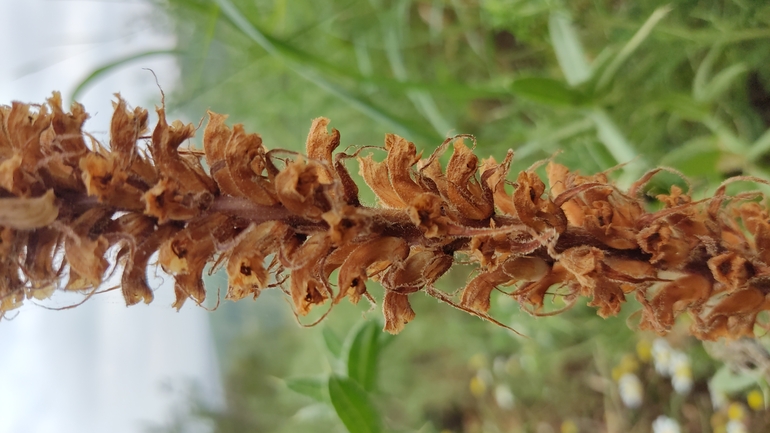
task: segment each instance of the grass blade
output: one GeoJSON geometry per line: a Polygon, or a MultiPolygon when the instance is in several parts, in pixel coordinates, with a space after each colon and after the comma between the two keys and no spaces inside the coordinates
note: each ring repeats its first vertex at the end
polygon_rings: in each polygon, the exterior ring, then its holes
{"type": "Polygon", "coordinates": [[[597,89],[601,89],[608,85],[614,77],[618,70],[633,53],[649,36],[656,25],[672,10],[671,6],[667,5],[656,9],[629,41],[625,45],[607,67],[602,74],[597,83],[597,89]]]}
{"type": "Polygon", "coordinates": [[[585,102],[585,96],[580,92],[567,86],[562,82],[554,79],[537,77],[517,79],[511,85],[511,91],[518,96],[548,105],[557,106],[575,106],[585,102]]]}
{"type": "Polygon", "coordinates": [[[272,55],[285,61],[288,67],[294,72],[326,91],[342,100],[375,120],[388,125],[398,134],[411,138],[416,136],[429,141],[439,141],[443,139],[441,135],[428,131],[420,125],[401,119],[390,113],[374,105],[367,100],[326,79],[319,69],[317,62],[307,61],[310,57],[300,53],[292,47],[288,47],[268,37],[247,19],[233,4],[230,0],[215,0],[220,7],[223,13],[238,29],[272,55]]]}
{"type": "Polygon", "coordinates": [[[591,68],[588,62],[582,45],[569,17],[565,14],[561,12],[553,12],[549,18],[549,29],[551,40],[556,56],[559,65],[566,79],[570,86],[576,86],[588,80],[591,76],[591,68]]]}
{"type": "Polygon", "coordinates": [[[93,71],[74,88],[72,95],[72,100],[77,100],[85,90],[89,86],[100,78],[116,69],[136,60],[157,55],[172,55],[181,54],[181,52],[177,50],[152,50],[130,55],[116,60],[106,64],[98,68],[93,71]]]}

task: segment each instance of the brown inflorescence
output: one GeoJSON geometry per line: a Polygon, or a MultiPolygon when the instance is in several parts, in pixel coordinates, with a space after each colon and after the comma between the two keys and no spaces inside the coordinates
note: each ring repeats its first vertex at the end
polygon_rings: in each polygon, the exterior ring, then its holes
{"type": "Polygon", "coordinates": [[[58,288],[92,294],[104,281],[113,266],[120,275],[120,286],[127,305],[154,300],[146,275],[153,254],[164,271],[174,276],[177,310],[189,299],[200,305],[207,295],[201,278],[207,265],[224,268],[228,276],[227,300],[255,297],[272,286],[285,291],[297,316],[305,316],[314,306],[373,299],[366,282],[378,281],[384,289],[382,305],[386,331],[397,333],[416,316],[409,299],[420,291],[469,313],[497,323],[489,314],[491,295],[500,287],[511,286],[507,293],[531,314],[553,314],[549,297],[561,296],[567,307],[585,297],[602,317],[616,315],[630,295],[642,305],[639,326],[664,335],[682,313],[690,316],[692,334],[703,339],[752,336],[760,313],[770,309],[770,216],[756,194],[726,195],[725,184],[742,178],[728,180],[711,198],[695,201],[677,186],[657,198],[662,208],[651,212],[642,198],[646,183],[661,169],[651,170],[624,192],[603,174],[583,176],[551,161],[545,167],[549,187],[535,172],[536,166],[517,174],[515,182],[507,180],[513,155],[511,150],[500,163],[491,158],[480,161],[461,135],[447,140],[426,158],[405,138],[390,134],[385,137],[385,160],[336,151],[341,135],[323,117],[313,120],[304,153],[265,148],[259,135],[246,132],[242,125],[227,126],[226,116],[211,113],[203,135],[203,151],[179,149],[197,131],[193,125],[167,121],[163,106],[157,110],[159,121],[148,137],[148,110],[130,108],[118,95],[107,147],[81,131],[88,114],[79,103],[66,113],[57,92],[43,106],[15,103],[0,110],[0,314],[18,308],[25,299],[47,299],[58,288]],[[475,273],[457,297],[434,288],[436,281],[458,262],[476,263],[475,273]],[[344,161],[357,157],[361,176],[377,197],[378,206],[365,206],[344,161]],[[452,153],[444,167],[440,161],[451,146],[452,153]]]}

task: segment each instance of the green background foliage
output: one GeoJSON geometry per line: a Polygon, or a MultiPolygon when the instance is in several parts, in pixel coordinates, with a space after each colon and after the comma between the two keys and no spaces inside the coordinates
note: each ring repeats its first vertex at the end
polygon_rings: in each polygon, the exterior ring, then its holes
{"type": "MultiPolygon", "coordinates": [[[[299,2],[284,0],[163,0],[157,10],[169,16],[179,43],[173,51],[145,55],[175,55],[183,72],[169,99],[170,109],[196,119],[209,108],[261,134],[267,147],[301,150],[312,118],[325,115],[342,134],[342,146],[381,145],[384,132],[400,133],[428,153],[448,135],[467,133],[477,136],[477,155],[503,157],[509,147],[515,150],[514,171],[559,153],[556,160],[587,174],[626,164],[611,175],[624,186],[658,164],[675,168],[692,181],[698,195],[707,194],[729,176],[744,174],[770,178],[770,3],[757,0],[687,0],[666,4],[660,1],[558,0],[330,0],[299,2]]],[[[396,338],[380,333],[376,313],[343,301],[323,324],[306,330],[297,327],[279,293],[267,291],[255,302],[225,303],[211,315],[226,378],[227,408],[217,412],[193,405],[189,416],[211,418],[217,432],[369,431],[474,432],[559,431],[569,420],[581,431],[649,431],[652,420],[663,413],[680,420],[684,431],[708,431],[713,413],[706,384],[719,366],[698,343],[686,337],[686,323],[672,333],[672,341],[692,357],[695,386],[691,396],[681,397],[646,364],[639,374],[645,378],[645,404],[639,410],[624,409],[611,376],[612,367],[640,341],[654,338],[633,330],[633,299],[620,317],[603,320],[582,304],[559,316],[534,319],[500,292],[493,298],[493,315],[527,336],[523,338],[418,295],[413,297],[417,318],[396,338]],[[502,407],[493,395],[499,386],[513,391],[513,407],[502,407]]],[[[449,293],[465,286],[470,270],[457,268],[438,282],[449,293]]],[[[648,192],[652,196],[683,180],[672,174],[657,175],[648,192]]],[[[227,283],[217,275],[207,282],[213,293],[227,283]]],[[[752,427],[768,428],[768,416],[754,415],[752,427]]],[[[120,61],[88,77],[95,80],[120,61]]],[[[363,190],[365,201],[373,203],[373,195],[363,190]]],[[[743,389],[730,394],[740,400],[743,389]]]]}

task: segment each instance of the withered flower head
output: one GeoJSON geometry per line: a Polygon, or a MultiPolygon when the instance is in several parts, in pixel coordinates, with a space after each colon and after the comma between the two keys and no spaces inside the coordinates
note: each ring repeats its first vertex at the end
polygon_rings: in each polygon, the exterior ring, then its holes
{"type": "Polygon", "coordinates": [[[766,313],[770,308],[770,212],[751,192],[728,198],[723,184],[712,198],[698,201],[677,187],[657,197],[664,207],[649,212],[638,194],[659,169],[647,173],[626,192],[614,185],[604,173],[586,176],[550,161],[546,167],[548,185],[535,173],[536,165],[508,180],[513,151],[498,164],[492,157],[481,161],[459,136],[445,140],[426,158],[406,139],[390,133],[384,139],[385,158],[338,152],[341,136],[324,117],[313,120],[303,154],[281,149],[267,150],[258,134],[247,133],[242,125],[227,126],[226,116],[209,112],[209,122],[203,134],[203,151],[179,149],[195,132],[194,125],[167,122],[164,107],[158,109],[159,120],[148,138],[148,110],[132,109],[117,95],[108,146],[86,139],[81,127],[89,114],[77,103],[66,113],[56,92],[45,104],[0,106],[0,315],[18,307],[27,299],[46,299],[58,288],[93,292],[114,264],[121,273],[121,289],[128,305],[154,300],[146,275],[152,254],[158,253],[158,264],[175,279],[176,309],[190,299],[201,305],[207,296],[201,279],[206,265],[222,266],[228,275],[227,299],[236,301],[274,287],[284,291],[299,317],[322,305],[328,309],[345,298],[354,303],[381,295],[386,332],[399,333],[416,315],[409,300],[419,292],[498,324],[490,315],[495,290],[518,301],[526,312],[537,315],[550,315],[548,297],[563,296],[569,306],[583,298],[604,317],[617,314],[630,295],[636,298],[643,308],[639,328],[667,333],[682,313],[691,316],[691,334],[703,339],[750,337],[757,326],[767,327],[766,313]],[[476,262],[477,269],[456,298],[433,286],[457,262],[476,262]],[[381,206],[364,206],[344,161],[357,157],[362,178],[375,194],[381,206]],[[452,154],[444,168],[439,158],[451,147],[452,154]],[[379,283],[384,291],[372,290],[371,280],[379,283]]]}

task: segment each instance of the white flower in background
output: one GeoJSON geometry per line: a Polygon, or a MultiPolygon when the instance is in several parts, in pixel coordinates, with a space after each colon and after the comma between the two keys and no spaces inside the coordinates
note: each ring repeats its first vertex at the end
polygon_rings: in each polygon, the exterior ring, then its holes
{"type": "Polygon", "coordinates": [[[499,356],[494,359],[493,364],[493,370],[495,375],[499,377],[504,377],[507,373],[507,364],[508,360],[503,356],[499,356]]]}
{"type": "Polygon", "coordinates": [[[482,368],[477,371],[477,376],[485,385],[489,386],[493,384],[494,380],[494,378],[490,370],[485,368],[482,368]]]}
{"type": "Polygon", "coordinates": [[[726,424],[725,428],[726,433],[749,433],[745,425],[742,421],[738,420],[731,420],[726,424]]]}
{"type": "Polygon", "coordinates": [[[509,386],[501,384],[497,386],[494,391],[494,397],[496,402],[498,406],[502,409],[508,410],[513,408],[514,404],[514,396],[509,386]]]}
{"type": "Polygon", "coordinates": [[[692,388],[693,382],[691,364],[689,357],[685,353],[678,351],[671,351],[669,367],[672,379],[672,384],[676,392],[683,395],[689,394],[692,388]]]}
{"type": "Polygon", "coordinates": [[[641,382],[635,374],[631,373],[627,373],[620,377],[618,383],[619,391],[621,399],[628,408],[635,409],[641,406],[643,399],[643,387],[641,382]]]}
{"type": "Polygon", "coordinates": [[[675,420],[661,414],[652,424],[653,433],[681,433],[680,428],[678,424],[675,420]]]}
{"type": "Polygon", "coordinates": [[[663,376],[671,376],[671,370],[670,366],[671,362],[672,349],[666,339],[658,338],[653,341],[652,348],[652,355],[656,371],[663,376]]]}

